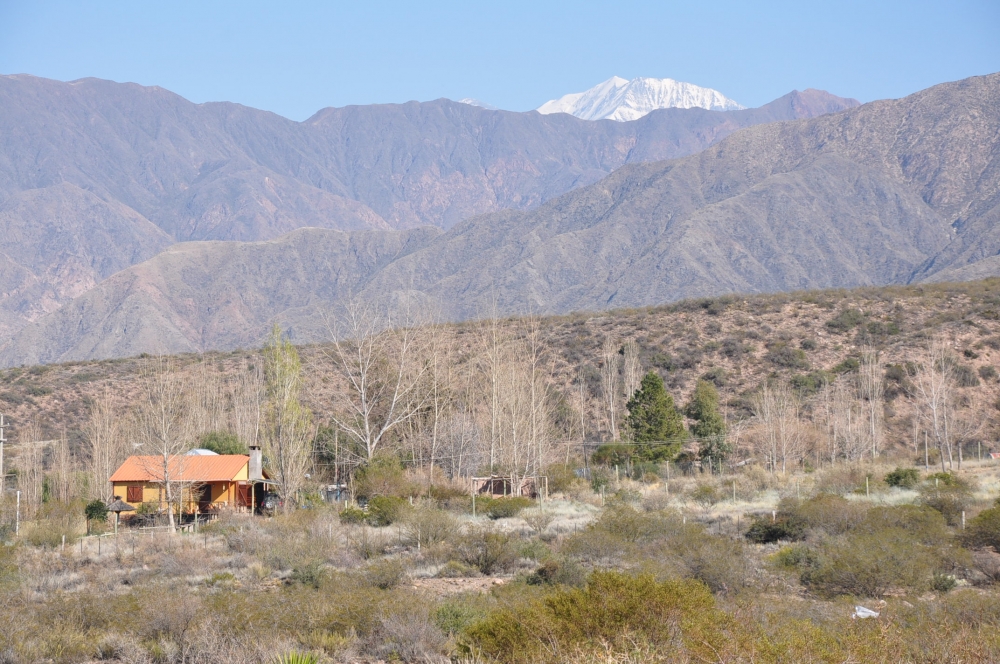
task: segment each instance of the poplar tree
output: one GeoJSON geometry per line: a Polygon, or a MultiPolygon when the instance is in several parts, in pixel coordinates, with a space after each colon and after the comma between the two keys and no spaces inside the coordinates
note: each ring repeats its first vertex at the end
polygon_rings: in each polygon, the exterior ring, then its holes
{"type": "Polygon", "coordinates": [[[273,477],[281,488],[284,511],[288,511],[292,503],[297,501],[311,462],[312,413],[300,402],[300,393],[302,388],[301,363],[296,349],[282,333],[280,327],[275,324],[263,353],[266,362],[264,374],[267,399],[265,410],[264,449],[273,477]]]}

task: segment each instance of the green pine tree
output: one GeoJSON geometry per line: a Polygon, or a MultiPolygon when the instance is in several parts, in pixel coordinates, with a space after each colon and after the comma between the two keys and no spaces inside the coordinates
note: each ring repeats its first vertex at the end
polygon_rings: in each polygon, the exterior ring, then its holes
{"type": "Polygon", "coordinates": [[[649,461],[659,462],[671,459],[676,455],[686,434],[681,413],[676,408],[672,397],[666,390],[662,380],[657,373],[650,371],[643,378],[639,389],[626,404],[629,413],[626,419],[626,425],[632,441],[637,443],[635,453],[636,458],[649,461]]]}
{"type": "Polygon", "coordinates": [[[726,439],[726,429],[723,417],[719,411],[719,397],[716,389],[711,382],[704,380],[699,380],[690,401],[685,408],[685,415],[694,421],[690,428],[692,434],[699,439],[699,455],[702,460],[712,464],[726,459],[732,451],[726,439]]]}

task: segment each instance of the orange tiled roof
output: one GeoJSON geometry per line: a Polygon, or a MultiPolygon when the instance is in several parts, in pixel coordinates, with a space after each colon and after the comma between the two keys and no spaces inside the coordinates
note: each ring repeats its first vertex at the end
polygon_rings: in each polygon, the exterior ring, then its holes
{"type": "MultiPolygon", "coordinates": [[[[231,481],[249,461],[248,455],[184,455],[171,457],[169,461],[168,470],[171,481],[195,482],[231,481]]],[[[159,482],[163,480],[163,461],[161,456],[131,456],[121,465],[110,478],[110,482],[159,482]]]]}

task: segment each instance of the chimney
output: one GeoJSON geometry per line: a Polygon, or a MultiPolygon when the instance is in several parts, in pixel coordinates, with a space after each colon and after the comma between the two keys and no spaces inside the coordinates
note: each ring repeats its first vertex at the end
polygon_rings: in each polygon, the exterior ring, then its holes
{"type": "Polygon", "coordinates": [[[251,480],[262,480],[262,454],[260,446],[249,446],[249,458],[248,479],[251,480]]]}

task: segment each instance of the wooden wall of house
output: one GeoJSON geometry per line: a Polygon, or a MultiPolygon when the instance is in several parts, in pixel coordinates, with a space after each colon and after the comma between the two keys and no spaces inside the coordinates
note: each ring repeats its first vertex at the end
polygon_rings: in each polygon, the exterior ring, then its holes
{"type": "MultiPolygon", "coordinates": [[[[162,486],[156,483],[116,482],[113,486],[114,496],[138,508],[138,502],[128,500],[128,487],[141,484],[143,489],[141,502],[157,504],[161,507],[165,507],[165,496],[162,486]]],[[[217,507],[235,507],[237,502],[237,482],[222,481],[208,483],[211,488],[211,503],[217,507]]],[[[184,487],[182,499],[182,512],[187,513],[193,513],[199,506],[196,498],[197,492],[193,494],[188,487],[184,487]]]]}

